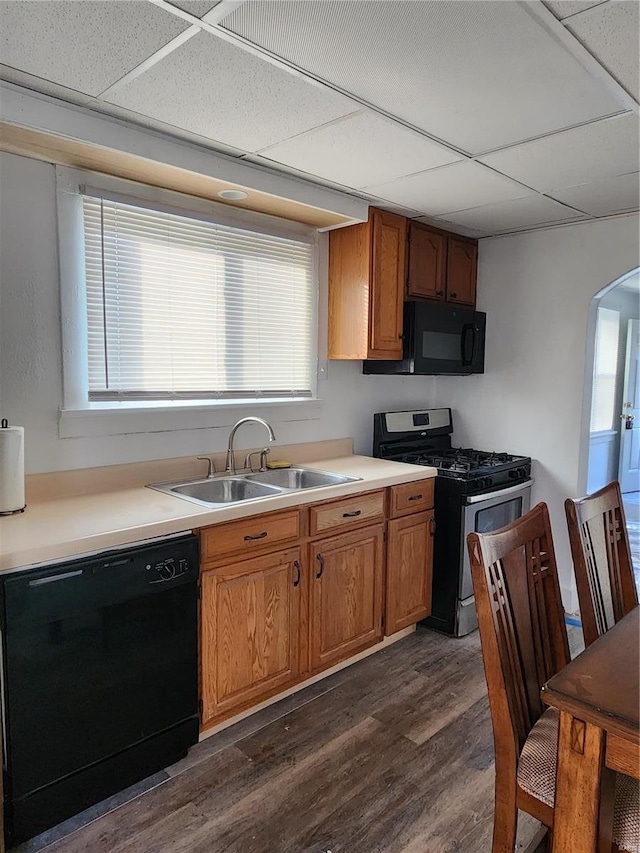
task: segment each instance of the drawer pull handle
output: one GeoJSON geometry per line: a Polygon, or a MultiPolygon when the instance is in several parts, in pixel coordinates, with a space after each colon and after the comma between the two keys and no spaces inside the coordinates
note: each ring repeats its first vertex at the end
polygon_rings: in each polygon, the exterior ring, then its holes
{"type": "Polygon", "coordinates": [[[319,553],[315,555],[319,565],[319,569],[315,576],[317,579],[321,578],[324,570],[324,557],[319,553]]]}
{"type": "Polygon", "coordinates": [[[268,535],[268,531],[263,531],[263,532],[257,535],[245,535],[244,538],[245,541],[252,541],[259,540],[264,538],[268,535]]]}
{"type": "Polygon", "coordinates": [[[301,569],[299,561],[295,559],[293,566],[296,570],[297,573],[296,578],[293,583],[294,588],[295,587],[299,586],[301,579],[301,569]]]}
{"type": "Polygon", "coordinates": [[[362,511],[363,510],[357,510],[353,512],[345,512],[342,517],[345,518],[357,517],[361,515],[362,511]]]}
{"type": "Polygon", "coordinates": [[[412,501],[421,500],[423,497],[422,493],[417,495],[415,495],[408,497],[408,501],[412,501]]]}

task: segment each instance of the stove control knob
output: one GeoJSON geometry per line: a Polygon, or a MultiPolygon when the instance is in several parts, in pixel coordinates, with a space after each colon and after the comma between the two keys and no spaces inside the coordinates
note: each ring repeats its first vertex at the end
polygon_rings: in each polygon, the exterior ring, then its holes
{"type": "Polygon", "coordinates": [[[493,478],[489,476],[485,478],[484,487],[486,488],[490,488],[493,484],[493,478]]]}
{"type": "Polygon", "coordinates": [[[521,480],[526,478],[527,472],[525,467],[519,467],[509,471],[509,478],[521,480]]]}

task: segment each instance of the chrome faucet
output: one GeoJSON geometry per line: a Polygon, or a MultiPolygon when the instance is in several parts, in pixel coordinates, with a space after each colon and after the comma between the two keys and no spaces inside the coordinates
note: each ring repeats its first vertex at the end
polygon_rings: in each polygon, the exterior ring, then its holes
{"type": "Polygon", "coordinates": [[[236,474],[234,451],[233,444],[236,432],[243,423],[254,422],[262,425],[268,430],[269,436],[269,441],[275,441],[276,439],[273,429],[266,421],[261,418],[253,416],[249,416],[241,419],[233,426],[229,435],[228,447],[226,457],[225,471],[232,474],[236,474]]]}

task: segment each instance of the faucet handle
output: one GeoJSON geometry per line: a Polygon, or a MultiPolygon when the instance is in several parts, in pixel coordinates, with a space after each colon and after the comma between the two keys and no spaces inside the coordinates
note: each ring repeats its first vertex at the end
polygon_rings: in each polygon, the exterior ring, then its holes
{"type": "Polygon", "coordinates": [[[196,459],[202,461],[208,462],[208,468],[207,479],[213,477],[216,472],[214,459],[209,456],[197,456],[196,459]]]}
{"type": "Polygon", "coordinates": [[[260,466],[258,470],[261,472],[267,471],[266,460],[270,450],[267,448],[264,449],[247,453],[245,459],[244,468],[253,472],[253,468],[251,462],[251,457],[260,455],[260,466]]]}

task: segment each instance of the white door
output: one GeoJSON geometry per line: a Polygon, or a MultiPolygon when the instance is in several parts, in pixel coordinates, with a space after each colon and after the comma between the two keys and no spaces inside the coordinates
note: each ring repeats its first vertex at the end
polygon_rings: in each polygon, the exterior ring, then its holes
{"type": "Polygon", "coordinates": [[[628,321],[627,343],[622,411],[621,418],[621,431],[619,477],[622,492],[640,491],[640,320],[633,319],[628,321]]]}

